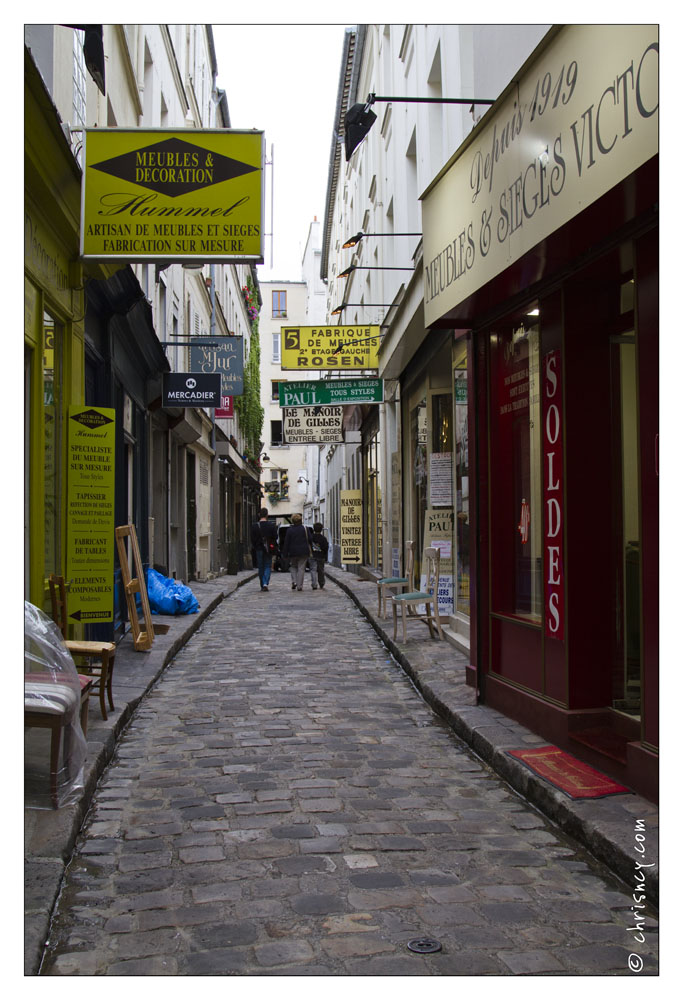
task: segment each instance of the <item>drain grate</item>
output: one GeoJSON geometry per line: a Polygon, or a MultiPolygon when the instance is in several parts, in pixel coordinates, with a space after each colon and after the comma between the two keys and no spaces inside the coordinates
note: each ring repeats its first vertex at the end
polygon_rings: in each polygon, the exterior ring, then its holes
{"type": "Polygon", "coordinates": [[[408,942],[407,947],[410,951],[421,954],[428,954],[441,951],[442,947],[441,943],[435,939],[427,937],[420,937],[412,940],[408,942]]]}

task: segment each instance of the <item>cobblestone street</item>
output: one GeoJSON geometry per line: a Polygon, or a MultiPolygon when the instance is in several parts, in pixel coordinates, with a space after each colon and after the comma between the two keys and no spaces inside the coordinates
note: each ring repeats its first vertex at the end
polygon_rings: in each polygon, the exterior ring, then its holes
{"type": "Polygon", "coordinates": [[[289,574],[274,574],[267,594],[253,580],[224,601],[183,648],[136,712],[101,780],[65,879],[42,968],[42,975],[289,975],[304,976],[627,975],[657,973],[657,926],[654,917],[638,918],[645,944],[635,937],[632,892],[526,803],[469,750],[428,708],[350,598],[332,582],[320,591],[291,592],[289,574]],[[439,941],[442,950],[424,955],[407,948],[414,939],[439,941]]]}

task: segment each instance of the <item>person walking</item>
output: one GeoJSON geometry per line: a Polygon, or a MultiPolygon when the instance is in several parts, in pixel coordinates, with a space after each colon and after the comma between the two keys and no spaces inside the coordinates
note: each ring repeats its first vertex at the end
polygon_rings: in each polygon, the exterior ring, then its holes
{"type": "Polygon", "coordinates": [[[311,530],[302,524],[302,518],[300,514],[292,514],[292,523],[287,530],[282,551],[282,556],[290,560],[290,570],[292,582],[292,590],[302,591],[303,587],[306,564],[312,554],[310,541],[311,537],[311,530]]]}
{"type": "Polygon", "coordinates": [[[267,591],[272,569],[272,559],[277,550],[277,531],[275,522],[268,519],[268,508],[261,508],[259,514],[259,521],[252,523],[251,532],[251,539],[252,561],[258,568],[259,579],[262,591],[267,591]]]}
{"type": "Polygon", "coordinates": [[[313,526],[313,533],[311,537],[311,547],[313,557],[310,562],[312,589],[323,589],[325,585],[325,576],[324,567],[327,560],[329,545],[327,538],[323,535],[323,524],[317,521],[313,526]]]}

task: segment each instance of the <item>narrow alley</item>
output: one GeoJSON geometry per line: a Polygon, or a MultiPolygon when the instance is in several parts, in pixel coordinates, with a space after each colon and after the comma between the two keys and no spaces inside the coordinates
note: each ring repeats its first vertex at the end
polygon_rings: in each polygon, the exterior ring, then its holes
{"type": "Polygon", "coordinates": [[[645,944],[634,944],[633,892],[525,802],[433,714],[349,596],[331,580],[324,590],[292,592],[287,574],[274,574],[266,594],[254,579],[226,598],[182,649],[138,708],[99,784],[64,881],[41,971],[41,975],[424,976],[503,975],[632,975],[635,952],[645,975],[657,974],[656,920],[644,917],[645,944]]]}

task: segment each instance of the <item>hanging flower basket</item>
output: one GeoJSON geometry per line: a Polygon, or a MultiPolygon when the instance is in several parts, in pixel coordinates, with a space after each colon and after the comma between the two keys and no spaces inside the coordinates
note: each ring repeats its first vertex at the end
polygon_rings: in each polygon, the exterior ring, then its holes
{"type": "Polygon", "coordinates": [[[259,312],[258,307],[253,294],[248,286],[243,286],[242,291],[247,310],[248,315],[252,323],[258,318],[259,312]]]}

